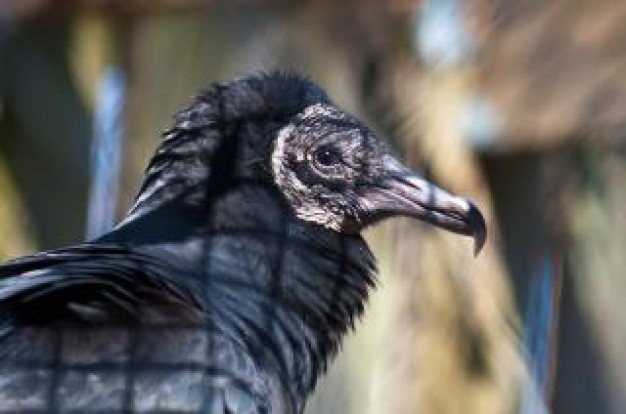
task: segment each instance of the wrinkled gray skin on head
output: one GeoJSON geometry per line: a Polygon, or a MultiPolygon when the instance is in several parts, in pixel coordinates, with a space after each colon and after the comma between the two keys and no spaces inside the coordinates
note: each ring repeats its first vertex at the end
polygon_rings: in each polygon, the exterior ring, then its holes
{"type": "Polygon", "coordinates": [[[320,103],[308,107],[291,123],[279,131],[272,154],[272,168],[276,184],[290,203],[299,218],[339,232],[354,233],[360,231],[367,223],[368,213],[371,208],[364,197],[364,186],[371,184],[384,173],[383,159],[384,149],[371,132],[365,128],[355,119],[338,109],[327,104],[320,103]]]}

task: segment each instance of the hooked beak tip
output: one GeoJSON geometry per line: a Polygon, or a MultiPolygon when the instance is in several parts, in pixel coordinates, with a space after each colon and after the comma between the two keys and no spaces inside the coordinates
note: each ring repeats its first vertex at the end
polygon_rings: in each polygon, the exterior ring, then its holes
{"type": "Polygon", "coordinates": [[[486,224],[483,216],[480,211],[473,202],[470,201],[467,216],[468,223],[472,229],[472,236],[474,240],[474,257],[478,256],[485,244],[487,235],[486,224]]]}

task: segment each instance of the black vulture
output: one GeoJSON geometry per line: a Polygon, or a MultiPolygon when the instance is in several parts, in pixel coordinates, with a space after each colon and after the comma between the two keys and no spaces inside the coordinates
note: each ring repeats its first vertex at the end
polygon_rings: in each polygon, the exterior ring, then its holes
{"type": "Polygon", "coordinates": [[[327,94],[310,80],[293,74],[265,73],[211,85],[199,93],[188,108],[178,113],[150,162],[141,189],[127,216],[110,232],[92,241],[15,260],[0,267],[0,412],[171,412],[301,414],[307,397],[337,350],[343,336],[363,311],[368,292],[375,282],[375,260],[359,232],[384,218],[401,215],[414,217],[460,234],[473,236],[478,251],[485,241],[485,223],[478,209],[468,200],[451,195],[420,178],[397,161],[367,127],[332,103],[327,94]]]}

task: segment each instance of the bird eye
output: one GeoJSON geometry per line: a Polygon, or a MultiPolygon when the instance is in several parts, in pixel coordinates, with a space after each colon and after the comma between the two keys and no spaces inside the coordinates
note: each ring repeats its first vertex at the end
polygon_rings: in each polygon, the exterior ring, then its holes
{"type": "Polygon", "coordinates": [[[324,167],[328,167],[339,164],[342,160],[342,155],[339,149],[333,146],[329,145],[325,145],[317,149],[314,154],[314,159],[316,163],[324,167]]]}

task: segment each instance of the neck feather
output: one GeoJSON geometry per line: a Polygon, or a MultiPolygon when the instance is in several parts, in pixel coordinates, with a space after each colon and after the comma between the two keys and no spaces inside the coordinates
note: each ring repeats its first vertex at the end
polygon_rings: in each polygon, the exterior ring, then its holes
{"type": "Polygon", "coordinates": [[[303,222],[284,210],[281,205],[267,202],[274,199],[269,188],[245,187],[226,196],[214,206],[221,219],[213,223],[206,245],[209,301],[213,301],[212,309],[218,309],[216,317],[230,332],[237,332],[240,339],[285,381],[286,388],[302,398],[312,391],[318,378],[338,349],[342,338],[363,312],[369,288],[374,285],[375,271],[373,256],[360,236],[347,236],[303,222]],[[256,200],[255,208],[246,209],[241,207],[241,199],[256,200]]]}

